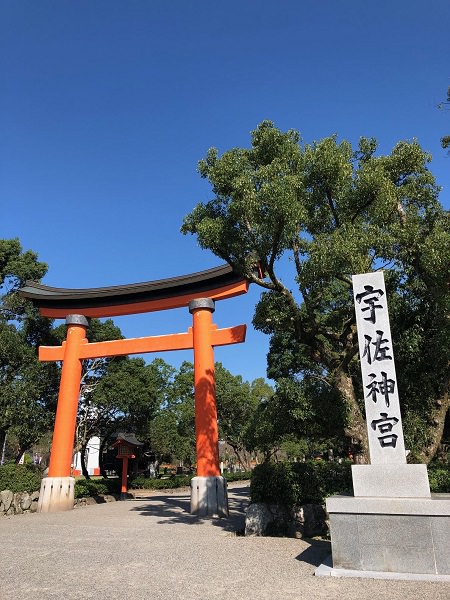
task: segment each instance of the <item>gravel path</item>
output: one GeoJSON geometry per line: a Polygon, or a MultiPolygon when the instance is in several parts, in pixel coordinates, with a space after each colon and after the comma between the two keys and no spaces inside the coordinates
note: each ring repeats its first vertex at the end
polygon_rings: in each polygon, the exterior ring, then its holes
{"type": "Polygon", "coordinates": [[[391,581],[364,579],[340,579],[332,577],[314,577],[314,570],[331,551],[328,542],[278,538],[246,538],[235,534],[243,528],[245,507],[248,501],[248,486],[232,484],[229,489],[231,518],[202,520],[189,515],[189,494],[185,489],[172,494],[157,492],[132,500],[84,507],[65,513],[19,515],[0,519],[0,600],[144,600],[210,599],[237,600],[281,600],[297,598],[304,600],[336,599],[343,600],[403,600],[409,598],[416,600],[450,600],[450,583],[391,581]]]}

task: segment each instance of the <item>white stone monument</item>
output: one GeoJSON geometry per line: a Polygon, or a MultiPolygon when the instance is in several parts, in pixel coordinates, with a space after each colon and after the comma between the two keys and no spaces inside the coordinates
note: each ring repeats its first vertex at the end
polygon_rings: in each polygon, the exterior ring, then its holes
{"type": "Polygon", "coordinates": [[[334,496],[327,499],[326,503],[329,516],[332,547],[332,565],[321,565],[316,571],[317,575],[382,577],[411,579],[424,578],[450,581],[450,496],[443,494],[430,495],[426,465],[407,464],[394,359],[394,351],[390,328],[386,293],[382,271],[353,276],[354,295],[370,457],[370,465],[352,465],[354,496],[334,496]]]}
{"type": "Polygon", "coordinates": [[[371,465],[352,465],[352,473],[355,496],[408,497],[430,497],[430,492],[426,465],[407,465],[393,349],[383,272],[375,272],[353,276],[353,284],[362,378],[365,395],[365,407],[371,465]]]}

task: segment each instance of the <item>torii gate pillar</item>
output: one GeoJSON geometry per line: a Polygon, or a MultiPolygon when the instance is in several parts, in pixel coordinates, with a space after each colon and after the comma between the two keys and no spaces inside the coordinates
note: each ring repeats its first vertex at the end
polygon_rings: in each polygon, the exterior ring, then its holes
{"type": "Polygon", "coordinates": [[[61,376],[60,389],[57,407],[48,477],[42,479],[38,505],[38,512],[52,512],[73,509],[75,480],[71,475],[71,466],[75,433],[82,366],[82,362],[80,358],[80,346],[86,341],[85,337],[88,321],[83,315],[71,314],[66,317],[67,335],[64,347],[64,357],[61,376]]]}
{"type": "Polygon", "coordinates": [[[218,430],[214,368],[214,353],[212,343],[212,314],[215,309],[213,300],[208,298],[193,299],[189,304],[189,310],[193,317],[194,380],[195,392],[195,415],[196,437],[197,467],[197,476],[191,480],[191,514],[202,516],[211,516],[228,517],[228,505],[226,481],[220,474],[218,443],[218,430]]]}

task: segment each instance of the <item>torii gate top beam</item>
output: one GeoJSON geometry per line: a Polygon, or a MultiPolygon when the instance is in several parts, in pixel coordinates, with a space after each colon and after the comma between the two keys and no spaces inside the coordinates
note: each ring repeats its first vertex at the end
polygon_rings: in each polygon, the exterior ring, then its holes
{"type": "Polygon", "coordinates": [[[226,299],[248,292],[249,281],[238,274],[228,264],[211,269],[178,277],[134,284],[97,288],[75,289],[50,287],[36,282],[28,282],[18,293],[31,300],[43,316],[51,318],[64,318],[69,314],[81,314],[87,317],[108,317],[157,311],[188,306],[191,300],[206,296],[214,300],[226,299]]]}

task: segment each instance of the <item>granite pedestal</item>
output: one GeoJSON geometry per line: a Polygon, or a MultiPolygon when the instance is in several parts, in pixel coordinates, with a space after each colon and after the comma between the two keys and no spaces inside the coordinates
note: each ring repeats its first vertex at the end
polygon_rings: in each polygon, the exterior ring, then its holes
{"type": "Polygon", "coordinates": [[[450,575],[450,496],[442,495],[434,495],[429,498],[362,498],[339,496],[333,496],[327,500],[327,508],[330,518],[333,560],[333,568],[338,569],[443,575],[450,575]]]}
{"type": "Polygon", "coordinates": [[[74,497],[75,479],[72,477],[47,477],[42,479],[40,492],[39,496],[37,512],[58,512],[73,509],[74,503],[74,497]]]}
{"type": "Polygon", "coordinates": [[[219,476],[198,476],[191,479],[191,513],[201,517],[208,516],[225,517],[229,516],[228,506],[227,483],[223,477],[219,476]]]}
{"type": "Polygon", "coordinates": [[[327,499],[326,504],[329,516],[332,547],[332,575],[339,576],[339,569],[360,572],[379,572],[403,574],[419,574],[433,576],[450,575],[450,494],[430,494],[425,465],[359,465],[353,467],[355,496],[333,496],[327,499]]]}

